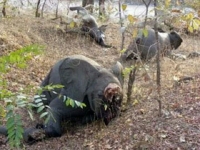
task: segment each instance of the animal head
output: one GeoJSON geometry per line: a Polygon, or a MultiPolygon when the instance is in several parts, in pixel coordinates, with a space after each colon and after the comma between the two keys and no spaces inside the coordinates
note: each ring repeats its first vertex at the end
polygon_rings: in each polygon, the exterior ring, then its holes
{"type": "MultiPolygon", "coordinates": [[[[118,78],[110,71],[106,69],[100,69],[100,70],[96,76],[95,81],[94,79],[93,84],[88,90],[88,97],[90,102],[91,108],[94,111],[98,118],[102,118],[104,121],[106,125],[114,118],[120,113],[121,102],[122,102],[123,97],[122,86],[118,78]]],[[[117,73],[116,68],[115,69],[115,73],[117,73]]]]}
{"type": "MultiPolygon", "coordinates": [[[[146,37],[138,35],[137,37],[133,39],[133,40],[129,45],[125,52],[124,53],[121,57],[121,60],[124,62],[129,60],[133,60],[138,58],[139,57],[143,60],[149,60],[155,56],[157,52],[157,47],[155,43],[156,43],[155,31],[151,29],[149,29],[148,32],[148,36],[146,37]]],[[[166,47],[166,45],[169,49],[166,50],[171,50],[176,49],[180,46],[183,40],[182,39],[178,33],[174,32],[166,33],[163,31],[162,32],[158,32],[158,39],[161,43],[161,44],[160,48],[163,53],[166,47]]],[[[164,54],[167,55],[168,53],[164,54]]]]}
{"type": "Polygon", "coordinates": [[[120,108],[122,101],[123,96],[121,87],[118,85],[114,83],[109,83],[104,90],[104,97],[103,102],[104,100],[104,105],[101,106],[101,110],[105,124],[108,125],[108,124],[111,120],[112,119],[119,115],[120,111],[120,108]]]}
{"type": "Polygon", "coordinates": [[[173,49],[177,49],[181,44],[183,41],[179,34],[177,32],[174,31],[170,32],[169,36],[171,45],[171,46],[173,49]]]}

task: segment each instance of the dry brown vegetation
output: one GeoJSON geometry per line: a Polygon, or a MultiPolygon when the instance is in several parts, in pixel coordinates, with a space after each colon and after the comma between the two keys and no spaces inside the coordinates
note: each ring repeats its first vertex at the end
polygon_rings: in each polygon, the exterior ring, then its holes
{"type": "MultiPolygon", "coordinates": [[[[23,144],[24,148],[28,150],[40,149],[69,150],[87,149],[90,150],[115,149],[119,150],[142,149],[175,149],[186,150],[193,149],[197,150],[200,146],[200,58],[196,58],[184,60],[173,60],[166,58],[161,61],[162,87],[162,100],[163,106],[162,111],[163,115],[158,118],[158,105],[156,99],[156,67],[155,63],[150,63],[147,71],[151,77],[151,81],[146,79],[144,68],[138,71],[134,86],[131,104],[123,110],[122,114],[105,127],[102,123],[97,122],[86,125],[80,125],[72,126],[68,123],[65,128],[65,132],[61,138],[51,138],[31,145],[23,144]],[[174,79],[183,77],[184,76],[190,76],[195,77],[193,81],[175,86],[174,79]]],[[[4,55],[14,50],[30,44],[37,44],[46,46],[44,54],[33,58],[28,63],[28,67],[25,69],[12,68],[10,72],[3,77],[9,81],[10,89],[14,92],[22,88],[29,86],[33,86],[32,95],[34,90],[45,76],[56,61],[67,56],[75,54],[81,54],[93,59],[107,68],[119,60],[120,50],[119,50],[121,38],[119,30],[119,25],[110,23],[106,32],[107,42],[115,46],[119,49],[106,49],[99,46],[91,40],[81,35],[73,34],[65,34],[59,30],[59,22],[40,18],[30,18],[29,16],[9,18],[0,20],[0,55],[4,55]]],[[[191,51],[200,51],[200,36],[192,36],[182,35],[184,41],[180,48],[175,52],[188,55],[191,51]]],[[[25,127],[34,125],[36,121],[32,122],[25,110],[17,110],[23,116],[23,123],[25,127]]],[[[6,139],[0,136],[0,149],[9,149],[8,143],[4,143],[6,139]]],[[[127,39],[126,45],[129,43],[127,39]]]]}

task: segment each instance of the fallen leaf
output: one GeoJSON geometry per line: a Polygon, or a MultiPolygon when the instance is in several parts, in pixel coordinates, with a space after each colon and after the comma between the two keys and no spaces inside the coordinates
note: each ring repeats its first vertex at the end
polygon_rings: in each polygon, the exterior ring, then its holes
{"type": "Polygon", "coordinates": [[[167,134],[160,134],[160,137],[164,139],[165,138],[167,137],[167,134]]]}
{"type": "Polygon", "coordinates": [[[138,100],[136,98],[132,104],[134,106],[138,104],[138,100]]]}
{"type": "Polygon", "coordinates": [[[106,144],[105,147],[107,149],[111,149],[113,148],[109,145],[111,144],[106,144]]]}
{"type": "Polygon", "coordinates": [[[179,139],[181,143],[182,143],[186,142],[185,137],[184,135],[181,135],[179,139]]]}

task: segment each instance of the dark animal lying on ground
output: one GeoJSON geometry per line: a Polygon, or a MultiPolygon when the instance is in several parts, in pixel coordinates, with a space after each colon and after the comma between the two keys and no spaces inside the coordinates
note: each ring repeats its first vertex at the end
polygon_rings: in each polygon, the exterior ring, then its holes
{"type": "MultiPolygon", "coordinates": [[[[131,60],[132,59],[136,59],[140,56],[141,60],[149,60],[155,56],[156,56],[157,52],[157,46],[156,41],[155,30],[151,29],[148,29],[148,35],[145,37],[142,29],[138,29],[138,34],[133,40],[130,44],[127,49],[121,57],[123,61],[131,60]]],[[[158,33],[158,38],[160,51],[161,55],[165,56],[170,55],[172,50],[175,49],[177,49],[181,44],[183,40],[181,38],[176,32],[173,31],[169,33],[159,32],[158,33]]]]}
{"type": "MultiPolygon", "coordinates": [[[[119,62],[115,65],[109,70],[104,68],[94,61],[89,58],[85,57],[81,55],[73,55],[75,56],[68,57],[62,60],[55,64],[47,76],[42,83],[41,87],[51,84],[53,85],[60,84],[64,86],[63,88],[54,90],[59,94],[56,94],[51,91],[43,91],[42,94],[48,99],[43,101],[43,103],[51,108],[46,111],[51,112],[51,117],[45,125],[37,125],[33,127],[26,129],[24,133],[24,140],[27,142],[34,142],[42,139],[37,139],[38,134],[43,133],[43,137],[58,137],[62,135],[61,122],[62,124],[63,120],[76,118],[85,119],[83,118],[103,119],[106,125],[114,118],[118,115],[120,111],[120,107],[122,100],[123,96],[122,89],[123,80],[122,71],[122,66],[119,62]],[[86,104],[86,107],[81,108],[79,107],[75,107],[67,106],[63,99],[64,97],[68,97],[72,99],[86,104]],[[107,106],[105,109],[105,105],[107,106]]],[[[0,134],[7,135],[7,131],[5,127],[1,126],[0,129],[0,134]]]]}
{"type": "Polygon", "coordinates": [[[91,15],[88,12],[85,8],[81,7],[70,7],[70,10],[73,11],[77,11],[77,13],[82,15],[82,24],[81,31],[88,33],[100,46],[108,48],[113,47],[110,45],[105,44],[105,37],[104,33],[106,29],[106,25],[104,25],[100,26],[99,28],[95,18],[91,15]]]}

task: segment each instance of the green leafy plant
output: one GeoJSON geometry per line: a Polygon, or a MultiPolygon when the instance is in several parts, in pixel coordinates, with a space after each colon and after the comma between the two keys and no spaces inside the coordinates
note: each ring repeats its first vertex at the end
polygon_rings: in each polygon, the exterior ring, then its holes
{"type": "Polygon", "coordinates": [[[39,88],[37,93],[39,94],[37,96],[36,94],[34,98],[35,100],[35,104],[32,104],[33,107],[37,108],[37,113],[40,113],[40,118],[45,118],[45,123],[47,123],[51,116],[52,117],[53,117],[51,113],[51,111],[46,111],[45,111],[48,107],[49,109],[50,110],[52,109],[47,105],[46,106],[43,102],[47,100],[47,99],[44,94],[43,96],[42,93],[44,91],[51,91],[55,94],[56,94],[61,98],[63,99],[63,102],[65,102],[66,106],[70,106],[74,108],[75,107],[79,107],[83,109],[83,107],[86,107],[85,103],[80,102],[76,100],[74,100],[64,95],[58,95],[60,94],[56,92],[55,89],[63,88],[65,86],[61,85],[58,85],[60,84],[54,85],[51,84],[44,87],[41,87],[39,88]]]}
{"type": "Polygon", "coordinates": [[[21,142],[20,141],[22,140],[24,131],[23,128],[21,118],[21,116],[15,113],[15,108],[22,108],[27,106],[28,105],[27,96],[22,94],[16,95],[12,93],[11,92],[9,97],[4,99],[4,100],[6,103],[6,118],[7,122],[6,123],[6,127],[8,131],[8,139],[11,147],[15,147],[19,148],[21,142]]]}
{"type": "Polygon", "coordinates": [[[183,15],[181,18],[182,20],[186,22],[188,31],[192,33],[195,31],[199,30],[200,28],[200,19],[196,17],[195,17],[193,13],[188,13],[190,14],[183,15]]]}
{"type": "Polygon", "coordinates": [[[11,66],[15,66],[21,68],[25,68],[27,66],[26,63],[29,60],[35,55],[41,54],[41,53],[44,48],[43,46],[33,45],[28,45],[30,46],[23,47],[23,48],[12,52],[7,55],[0,57],[0,71],[1,73],[9,71],[10,67],[11,66]]]}
{"type": "Polygon", "coordinates": [[[123,74],[124,76],[128,76],[130,73],[135,67],[133,64],[132,66],[124,68],[123,70],[123,74]]]}
{"type": "Polygon", "coordinates": [[[66,106],[70,106],[74,108],[75,107],[79,107],[83,109],[83,107],[86,107],[85,103],[80,102],[76,100],[74,100],[68,97],[64,96],[63,95],[63,100],[66,104],[66,106]]]}
{"type": "Polygon", "coordinates": [[[51,91],[56,94],[59,94],[54,90],[57,89],[65,87],[62,85],[53,85],[51,84],[44,87],[41,87],[39,88],[37,93],[39,94],[37,95],[34,96],[35,101],[34,99],[35,104],[32,103],[31,106],[37,109],[37,113],[41,114],[40,115],[40,118],[45,118],[45,123],[47,123],[51,116],[52,117],[54,116],[52,116],[50,111],[46,111],[47,108],[51,109],[50,108],[49,106],[44,104],[43,102],[47,100],[47,99],[44,94],[43,96],[42,93],[44,91],[51,91]]]}
{"type": "MultiPolygon", "coordinates": [[[[23,49],[16,50],[6,55],[0,57],[0,74],[1,72],[0,79],[0,103],[1,101],[0,114],[1,120],[6,120],[6,126],[8,133],[8,138],[10,146],[19,148],[20,146],[21,141],[23,137],[23,128],[21,118],[21,116],[16,113],[16,108],[22,108],[26,107],[26,108],[30,108],[29,98],[28,93],[23,95],[23,91],[22,91],[14,92],[8,90],[7,80],[3,78],[3,74],[9,72],[9,70],[13,67],[23,68],[26,67],[26,64],[28,60],[32,59],[32,57],[36,55],[41,54],[44,47],[42,46],[34,45],[30,45],[28,46],[21,48],[23,49]]],[[[28,110],[30,113],[29,109],[26,110],[28,110]]]]}

